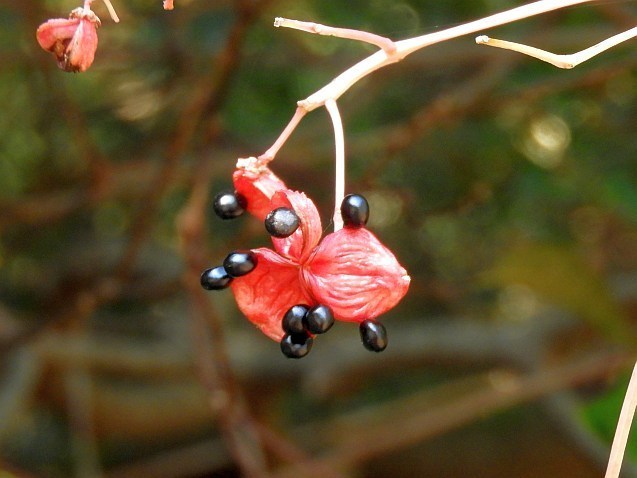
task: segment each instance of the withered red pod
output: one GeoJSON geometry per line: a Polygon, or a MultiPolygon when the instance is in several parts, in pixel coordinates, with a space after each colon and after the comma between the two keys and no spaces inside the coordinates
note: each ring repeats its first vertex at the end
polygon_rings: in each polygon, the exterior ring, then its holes
{"type": "Polygon", "coordinates": [[[37,41],[43,49],[54,54],[61,69],[68,72],[85,72],[93,62],[98,43],[97,28],[101,25],[101,21],[91,9],[79,7],[73,10],[70,14],[68,19],[51,19],[41,25],[36,32],[37,41]]]}
{"type": "Polygon", "coordinates": [[[240,309],[262,332],[274,340],[280,341],[285,335],[282,325],[283,316],[296,304],[321,305],[329,307],[336,320],[359,323],[377,317],[395,306],[407,292],[411,279],[391,251],[364,227],[343,229],[321,238],[323,230],[316,206],[304,193],[291,190],[264,165],[249,164],[242,160],[234,174],[235,188],[246,196],[249,212],[262,220],[268,212],[282,207],[294,211],[301,225],[287,238],[272,237],[273,248],[257,248],[252,251],[259,263],[250,274],[234,279],[230,286],[240,309]]]}

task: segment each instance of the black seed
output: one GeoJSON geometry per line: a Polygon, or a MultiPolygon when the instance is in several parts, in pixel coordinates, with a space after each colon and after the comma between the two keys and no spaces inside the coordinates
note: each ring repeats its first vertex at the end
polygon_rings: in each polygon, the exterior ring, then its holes
{"type": "Polygon", "coordinates": [[[204,271],[201,276],[200,282],[202,287],[207,290],[220,290],[224,289],[230,285],[232,278],[228,274],[223,266],[219,266],[217,267],[211,268],[204,271]]]}
{"type": "Polygon", "coordinates": [[[305,331],[303,320],[308,311],[309,307],[305,305],[295,305],[287,311],[282,321],[282,326],[284,331],[288,334],[297,334],[304,333],[305,331]]]}
{"type": "Polygon", "coordinates": [[[362,342],[365,348],[371,351],[377,352],[381,352],[387,347],[388,341],[387,333],[385,327],[379,322],[369,319],[362,322],[359,328],[362,342]]]}
{"type": "Polygon", "coordinates": [[[283,207],[275,209],[268,214],[265,219],[265,227],[267,231],[271,236],[279,238],[285,238],[290,236],[298,229],[300,222],[298,215],[291,209],[283,207]]]}
{"type": "Polygon", "coordinates": [[[354,194],[348,194],[343,200],[341,206],[341,214],[345,226],[352,227],[361,227],[366,225],[369,217],[369,206],[367,200],[362,195],[354,194]]]}
{"type": "Polygon", "coordinates": [[[307,355],[311,350],[313,343],[313,338],[305,332],[298,334],[286,334],[281,341],[280,345],[282,353],[289,358],[299,359],[307,355]]]}
{"type": "Polygon", "coordinates": [[[321,334],[326,332],[333,326],[334,322],[333,314],[330,308],[324,305],[318,305],[308,311],[304,318],[304,324],[307,331],[314,334],[321,334]]]}
{"type": "Polygon", "coordinates": [[[213,208],[217,216],[225,220],[235,218],[241,215],[245,210],[247,202],[244,196],[236,192],[229,192],[225,191],[216,195],[213,202],[213,208]]]}
{"type": "Polygon", "coordinates": [[[236,250],[229,254],[224,260],[223,265],[229,276],[235,278],[245,275],[252,271],[257,266],[257,256],[252,251],[246,250],[236,250]]]}

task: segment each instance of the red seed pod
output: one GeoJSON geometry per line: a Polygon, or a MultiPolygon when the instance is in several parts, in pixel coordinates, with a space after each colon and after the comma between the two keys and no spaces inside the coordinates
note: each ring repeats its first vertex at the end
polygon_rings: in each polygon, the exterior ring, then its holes
{"type": "Polygon", "coordinates": [[[256,158],[240,158],[237,163],[237,168],[233,175],[233,179],[235,190],[246,198],[247,202],[247,211],[262,221],[273,208],[270,205],[271,199],[278,190],[287,189],[285,184],[265,165],[261,165],[256,158]]]}
{"type": "Polygon", "coordinates": [[[323,305],[331,309],[336,320],[358,322],[375,318],[395,306],[407,292],[411,279],[390,250],[365,228],[346,228],[321,238],[323,232],[319,215],[315,205],[304,193],[283,189],[271,194],[266,186],[273,184],[271,173],[248,175],[239,170],[240,185],[235,172],[235,186],[246,195],[249,210],[256,197],[262,205],[253,212],[258,216],[279,207],[286,207],[295,211],[300,220],[300,227],[288,238],[272,238],[273,249],[261,248],[252,251],[258,259],[258,266],[250,274],[234,279],[231,285],[237,303],[243,314],[273,340],[280,341],[284,336],[282,320],[288,310],[296,304],[323,305]],[[271,199],[267,208],[264,201],[268,195],[271,199]]]}
{"type": "Polygon", "coordinates": [[[43,49],[54,54],[61,69],[68,72],[84,72],[91,66],[98,44],[97,29],[101,24],[100,20],[90,8],[79,8],[73,10],[67,19],[51,19],[44,23],[37,29],[36,36],[38,42],[43,49]]]}

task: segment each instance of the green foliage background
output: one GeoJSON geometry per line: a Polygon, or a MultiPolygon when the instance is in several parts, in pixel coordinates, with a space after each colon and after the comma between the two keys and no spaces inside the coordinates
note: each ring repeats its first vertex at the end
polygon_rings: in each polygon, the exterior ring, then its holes
{"type": "MultiPolygon", "coordinates": [[[[0,343],[3,380],[0,417],[10,416],[0,435],[5,465],[43,476],[92,476],[96,463],[104,474],[219,435],[196,371],[187,255],[178,226],[203,164],[210,171],[209,196],[229,186],[236,158],[261,154],[272,144],[293,113],[296,104],[373,50],[369,45],[271,27],[274,16],[281,16],[371,31],[397,40],[431,32],[520,4],[509,0],[179,1],[172,12],[163,11],[158,0],[114,0],[123,22],[111,23],[102,4],[93,4],[102,21],[95,64],[84,74],[64,74],[34,40],[36,27],[48,18],[62,17],[78,5],[66,0],[23,0],[0,6],[0,343]],[[73,387],[79,369],[91,385],[73,387]],[[77,399],[88,408],[78,413],[77,399]]],[[[409,295],[384,318],[393,341],[385,355],[371,357],[358,344],[357,331],[345,324],[316,345],[309,359],[291,364],[238,313],[229,293],[208,295],[223,324],[231,364],[256,419],[292,437],[303,435],[306,426],[387,403],[506,364],[517,370],[539,370],[602,350],[633,351],[637,290],[637,115],[634,41],[622,45],[572,70],[560,70],[520,55],[477,46],[470,36],[423,50],[361,81],[338,101],[345,124],[348,157],[347,188],[367,195],[373,212],[369,227],[394,251],[413,278],[409,295]],[[539,354],[494,359],[488,348],[454,359],[452,350],[417,349],[422,326],[459,327],[470,349],[473,327],[484,327],[496,342],[502,330],[538,331],[553,312],[569,325],[542,341],[539,354]]],[[[457,476],[599,476],[602,463],[583,452],[558,421],[544,429],[527,425],[551,414],[536,405],[518,407],[485,423],[478,421],[439,439],[391,447],[379,458],[345,463],[350,476],[372,476],[406,461],[416,471],[403,476],[456,476],[457,458],[442,452],[450,449],[465,457],[457,476]],[[563,436],[571,438],[541,463],[532,450],[563,436]],[[525,451],[515,463],[506,461],[506,433],[514,434],[525,451]]],[[[581,50],[635,24],[637,8],[631,1],[593,2],[484,33],[562,53],[581,50]]],[[[333,136],[327,115],[321,109],[307,116],[271,166],[292,187],[309,193],[329,225],[333,186],[333,136]]],[[[223,223],[208,213],[204,265],[217,265],[231,249],[268,243],[261,227],[249,219],[223,223]]],[[[238,472],[230,455],[215,447],[219,462],[195,467],[184,476],[234,476],[238,472]]],[[[610,374],[578,396],[569,419],[577,428],[580,403],[603,399],[610,374]]],[[[614,428],[616,409],[605,412],[598,429],[614,428]]],[[[328,435],[318,456],[339,441],[328,435]]],[[[591,424],[601,421],[593,408],[591,424]]],[[[313,447],[297,443],[311,455],[313,447]]]]}

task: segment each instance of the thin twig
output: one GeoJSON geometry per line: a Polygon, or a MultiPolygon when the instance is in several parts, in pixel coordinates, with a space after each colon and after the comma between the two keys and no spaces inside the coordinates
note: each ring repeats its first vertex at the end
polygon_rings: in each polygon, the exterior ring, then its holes
{"type": "Polygon", "coordinates": [[[307,22],[277,17],[274,22],[274,27],[284,27],[303,31],[320,35],[331,36],[342,38],[355,40],[371,44],[377,46],[389,54],[393,53],[396,48],[395,44],[391,39],[378,35],[369,32],[352,29],[333,27],[311,22],[307,22]]]}
{"type": "Polygon", "coordinates": [[[612,445],[607,470],[604,478],[619,478],[623,459],[629,434],[637,405],[637,363],[633,370],[628,386],[620,414],[612,445]]]}
{"type": "Polygon", "coordinates": [[[515,51],[547,62],[559,68],[570,69],[611,48],[621,43],[637,36],[637,26],[626,31],[609,38],[595,45],[588,48],[572,54],[556,54],[523,44],[491,38],[485,35],[478,36],[475,41],[478,44],[515,51]]]}
{"type": "Polygon", "coordinates": [[[325,106],[333,123],[335,140],[335,205],[333,217],[334,227],[335,232],[343,228],[343,221],[340,212],[340,206],[345,195],[345,145],[343,125],[336,101],[331,99],[326,102],[325,106]]]}
{"type": "Polygon", "coordinates": [[[285,143],[307,112],[308,111],[301,107],[297,107],[292,118],[275,142],[268,150],[257,158],[259,164],[266,164],[274,159],[279,150],[285,143]]]}
{"type": "Polygon", "coordinates": [[[118,23],[121,21],[120,20],[113,6],[110,1],[111,0],[103,0],[104,3],[110,15],[114,22],[118,23]]]}

